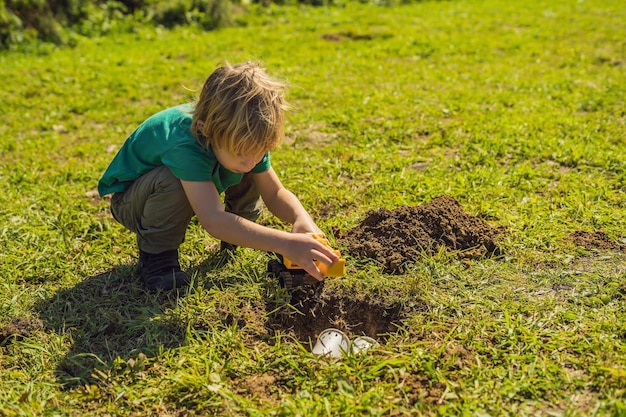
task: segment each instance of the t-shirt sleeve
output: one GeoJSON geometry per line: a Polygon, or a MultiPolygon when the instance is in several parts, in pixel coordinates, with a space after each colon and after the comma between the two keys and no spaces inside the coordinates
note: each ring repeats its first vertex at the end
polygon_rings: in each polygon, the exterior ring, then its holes
{"type": "Polygon", "coordinates": [[[162,159],[162,163],[169,168],[175,176],[181,180],[188,181],[212,181],[212,173],[216,165],[216,161],[208,156],[206,153],[202,152],[193,144],[180,144],[173,147],[163,154],[162,159]]]}
{"type": "Polygon", "coordinates": [[[270,154],[271,153],[267,152],[258,164],[253,168],[251,172],[256,173],[261,173],[267,171],[271,166],[270,158],[270,154]]]}

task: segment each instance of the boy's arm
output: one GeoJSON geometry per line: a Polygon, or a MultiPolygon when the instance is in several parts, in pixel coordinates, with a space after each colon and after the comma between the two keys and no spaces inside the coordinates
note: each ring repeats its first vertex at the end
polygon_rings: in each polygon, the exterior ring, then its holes
{"type": "Polygon", "coordinates": [[[261,173],[252,173],[252,178],[265,204],[269,210],[271,212],[282,221],[293,225],[293,232],[300,233],[322,233],[296,196],[284,187],[272,167],[271,168],[266,171],[261,173]]]}
{"type": "Polygon", "coordinates": [[[218,192],[214,184],[210,182],[181,181],[188,199],[200,223],[207,232],[216,238],[233,244],[271,252],[279,253],[295,262],[318,280],[325,278],[313,261],[318,260],[325,264],[330,265],[338,260],[337,255],[330,249],[307,234],[286,232],[265,227],[225,211],[218,192]]]}

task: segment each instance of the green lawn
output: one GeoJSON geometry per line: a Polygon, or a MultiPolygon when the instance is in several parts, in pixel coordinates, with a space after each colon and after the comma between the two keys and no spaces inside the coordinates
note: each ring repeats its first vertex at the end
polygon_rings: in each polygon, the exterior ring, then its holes
{"type": "MultiPolygon", "coordinates": [[[[243,26],[206,33],[186,27],[171,31],[147,29],[80,42],[74,49],[37,48],[27,53],[0,52],[0,292],[0,416],[69,415],[418,416],[626,416],[626,129],[626,9],[619,0],[427,1],[390,7],[349,3],[339,7],[273,7],[250,12],[243,26]],[[137,255],[133,237],[111,218],[107,202],[94,194],[98,179],[127,135],[151,113],[192,99],[215,66],[222,61],[261,60],[271,73],[289,81],[290,110],[285,143],[272,154],[273,165],[285,185],[298,195],[347,260],[347,276],[325,282],[318,316],[310,316],[266,272],[267,254],[243,248],[225,265],[217,253],[217,242],[193,223],[181,250],[181,263],[195,277],[192,289],[184,293],[147,293],[132,272],[137,255]],[[464,260],[445,252],[417,259],[403,274],[387,274],[377,262],[352,255],[333,236],[349,233],[372,209],[422,205],[443,194],[455,197],[469,213],[500,229],[501,257],[464,260]],[[310,354],[311,329],[334,326],[376,331],[380,346],[363,354],[332,360],[310,354]],[[575,232],[599,232],[589,246],[575,243],[575,232]]],[[[268,215],[261,220],[272,227],[286,227],[268,215]]]]}

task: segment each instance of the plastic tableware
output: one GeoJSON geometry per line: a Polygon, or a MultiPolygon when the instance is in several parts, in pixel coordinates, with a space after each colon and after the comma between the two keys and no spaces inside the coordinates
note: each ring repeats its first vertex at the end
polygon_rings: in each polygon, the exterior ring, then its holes
{"type": "Polygon", "coordinates": [[[328,355],[334,358],[339,358],[350,350],[350,342],[347,336],[341,331],[337,329],[331,328],[321,332],[314,347],[311,352],[317,355],[328,355]]]}
{"type": "Polygon", "coordinates": [[[367,350],[378,345],[378,342],[374,339],[370,337],[366,336],[359,336],[354,339],[351,344],[351,350],[353,354],[366,351],[367,350]]]}

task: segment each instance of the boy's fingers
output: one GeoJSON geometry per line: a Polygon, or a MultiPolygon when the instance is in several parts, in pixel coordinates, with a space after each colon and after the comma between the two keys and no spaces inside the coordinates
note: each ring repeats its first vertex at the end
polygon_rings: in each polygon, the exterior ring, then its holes
{"type": "Polygon", "coordinates": [[[330,252],[333,257],[333,259],[318,251],[319,255],[313,255],[315,256],[312,260],[312,266],[315,270],[315,275],[309,271],[306,271],[320,281],[324,281],[328,267],[335,263],[339,258],[334,252],[330,252]]]}
{"type": "Polygon", "coordinates": [[[310,275],[316,279],[320,281],[324,279],[324,276],[317,264],[315,263],[316,259],[305,259],[300,265],[300,267],[310,275]]]}
{"type": "Polygon", "coordinates": [[[319,269],[315,263],[312,263],[311,268],[304,269],[318,281],[323,281],[325,277],[324,276],[324,275],[319,269]]]}
{"type": "Polygon", "coordinates": [[[337,253],[327,246],[317,240],[311,238],[312,247],[309,250],[309,256],[304,258],[305,260],[301,266],[307,273],[319,281],[323,281],[325,278],[325,272],[328,266],[330,266],[340,259],[337,253]]]}
{"type": "Polygon", "coordinates": [[[330,266],[331,265],[335,262],[330,257],[323,253],[313,250],[315,251],[312,251],[314,256],[313,261],[313,262],[318,261],[330,266]]]}
{"type": "Polygon", "coordinates": [[[327,264],[330,265],[339,260],[339,256],[330,248],[329,247],[318,242],[315,242],[319,245],[313,250],[323,255],[326,257],[327,261],[322,261],[327,264]]]}

